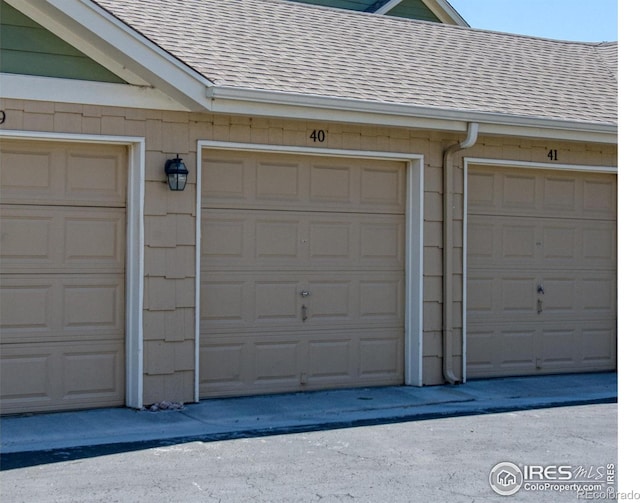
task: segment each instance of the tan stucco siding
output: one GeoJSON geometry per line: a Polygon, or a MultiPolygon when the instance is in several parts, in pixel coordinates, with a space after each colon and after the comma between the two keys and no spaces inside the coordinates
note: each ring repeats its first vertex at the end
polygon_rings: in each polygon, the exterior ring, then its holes
{"type": "MultiPolygon", "coordinates": [[[[145,137],[145,236],[144,357],[144,404],[165,400],[189,402],[193,400],[195,390],[196,276],[196,180],[197,140],[203,140],[336,149],[424,154],[425,169],[423,360],[425,385],[442,383],[442,290],[443,150],[464,136],[429,131],[387,127],[376,127],[309,121],[301,121],[161,111],[1,99],[0,108],[7,113],[2,130],[35,131],[80,134],[145,137]],[[170,193],[165,185],[164,162],[179,153],[190,170],[188,187],[183,193],[170,193]],[[325,129],[327,139],[322,143],[314,142],[309,136],[314,129],[325,129]]],[[[547,156],[549,149],[557,149],[562,164],[616,166],[617,146],[481,136],[475,146],[454,156],[454,360],[459,376],[462,372],[463,160],[463,156],[548,163],[553,167],[547,156]]]]}

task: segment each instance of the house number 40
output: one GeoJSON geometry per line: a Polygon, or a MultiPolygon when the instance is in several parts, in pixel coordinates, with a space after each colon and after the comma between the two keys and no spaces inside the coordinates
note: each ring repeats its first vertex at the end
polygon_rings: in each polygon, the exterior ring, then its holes
{"type": "Polygon", "coordinates": [[[314,129],[310,135],[309,138],[313,140],[313,142],[317,142],[322,143],[326,140],[326,135],[325,130],[319,129],[318,130],[314,129]]]}

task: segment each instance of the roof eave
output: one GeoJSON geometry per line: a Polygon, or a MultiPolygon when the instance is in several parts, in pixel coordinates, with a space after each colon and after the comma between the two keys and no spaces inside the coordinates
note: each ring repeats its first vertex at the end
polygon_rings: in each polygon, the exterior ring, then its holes
{"type": "Polygon", "coordinates": [[[609,143],[617,143],[617,125],[542,118],[475,111],[453,110],[432,107],[367,101],[363,100],[250,89],[224,86],[212,86],[207,89],[207,96],[213,99],[212,111],[293,118],[392,126],[427,128],[445,131],[466,132],[468,122],[479,122],[481,134],[515,136],[609,143]]]}
{"type": "Polygon", "coordinates": [[[146,85],[160,90],[189,109],[198,110],[208,110],[210,101],[205,95],[205,89],[212,84],[209,80],[149,40],[129,26],[90,0],[5,0],[38,23],[78,49],[128,82],[135,85],[146,85]]]}

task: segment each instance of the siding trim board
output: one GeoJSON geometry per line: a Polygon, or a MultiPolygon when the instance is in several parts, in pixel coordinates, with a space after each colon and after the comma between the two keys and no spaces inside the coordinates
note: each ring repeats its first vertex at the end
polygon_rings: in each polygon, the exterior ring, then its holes
{"type": "Polygon", "coordinates": [[[555,164],[513,160],[470,157],[464,157],[463,162],[463,233],[462,238],[463,242],[462,265],[462,368],[463,382],[467,382],[467,290],[468,268],[467,258],[468,252],[468,174],[470,167],[478,166],[513,167],[511,168],[567,172],[590,173],[617,174],[619,168],[610,166],[567,164],[555,164]]]}
{"type": "Polygon", "coordinates": [[[124,84],[73,80],[59,78],[0,73],[0,80],[2,84],[2,95],[6,98],[65,103],[74,103],[131,108],[153,109],[175,111],[189,111],[187,107],[155,88],[124,84]]]}
{"type": "Polygon", "coordinates": [[[300,119],[317,119],[368,124],[411,127],[449,131],[466,132],[468,122],[479,122],[479,134],[556,139],[611,143],[617,142],[617,125],[588,123],[575,121],[515,116],[497,113],[477,112],[392,103],[374,102],[356,99],[297,94],[277,91],[268,91],[219,86],[207,88],[207,96],[213,99],[212,111],[221,113],[258,115],[300,119]]]}
{"type": "MultiPolygon", "coordinates": [[[[294,155],[298,154],[349,158],[395,160],[405,162],[407,166],[406,210],[405,277],[405,385],[423,386],[423,370],[422,366],[423,354],[423,260],[424,234],[423,228],[424,212],[424,155],[415,154],[316,148],[308,147],[280,146],[198,140],[197,151],[196,232],[196,321],[200,319],[200,287],[202,200],[202,170],[203,150],[214,149],[241,151],[283,153],[294,155]]],[[[197,321],[195,337],[195,401],[199,401],[200,361],[199,355],[200,339],[199,321],[197,321]]]]}
{"type": "Polygon", "coordinates": [[[125,402],[126,406],[139,409],[143,407],[143,303],[144,243],[144,219],[145,138],[140,137],[95,135],[28,131],[0,130],[0,139],[11,139],[72,142],[99,144],[127,145],[129,150],[127,192],[126,268],[125,313],[125,402]]]}

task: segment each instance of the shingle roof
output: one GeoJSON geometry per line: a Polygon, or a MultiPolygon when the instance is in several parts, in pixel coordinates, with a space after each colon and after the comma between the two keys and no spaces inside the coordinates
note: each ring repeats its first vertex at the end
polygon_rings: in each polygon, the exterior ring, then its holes
{"type": "Polygon", "coordinates": [[[275,0],[93,0],[121,20],[216,84],[221,86],[437,108],[445,110],[484,112],[555,120],[565,120],[601,124],[617,124],[617,43],[600,44],[559,41],[360,13],[275,0]]]}

